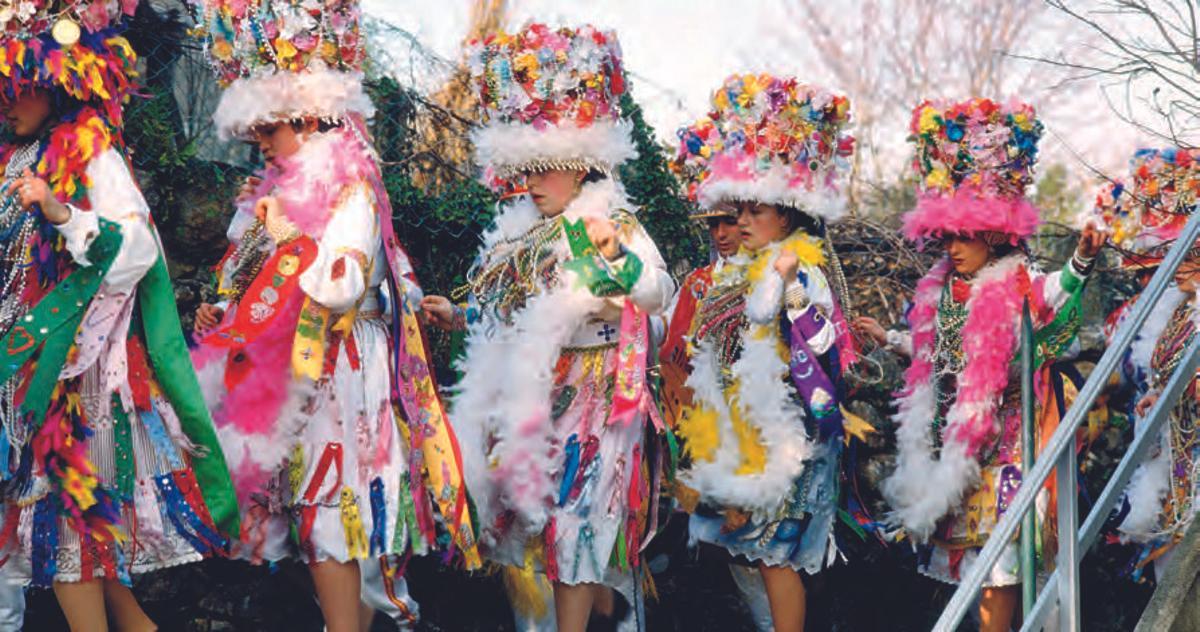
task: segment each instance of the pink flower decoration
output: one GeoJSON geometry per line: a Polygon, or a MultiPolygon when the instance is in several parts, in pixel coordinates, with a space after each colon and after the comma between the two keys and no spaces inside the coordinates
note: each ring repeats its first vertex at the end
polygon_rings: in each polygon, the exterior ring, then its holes
{"type": "Polygon", "coordinates": [[[108,26],[110,21],[108,13],[104,2],[96,2],[89,5],[79,13],[80,19],[86,29],[91,32],[95,32],[103,29],[108,26]]]}

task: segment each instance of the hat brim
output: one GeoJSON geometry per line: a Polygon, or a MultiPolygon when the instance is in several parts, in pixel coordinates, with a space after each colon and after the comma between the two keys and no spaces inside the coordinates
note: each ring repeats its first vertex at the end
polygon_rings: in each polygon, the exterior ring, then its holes
{"type": "Polygon", "coordinates": [[[539,127],[517,122],[487,124],[472,134],[478,164],[485,167],[490,166],[502,177],[511,177],[527,172],[552,169],[593,170],[609,173],[619,165],[638,156],[632,138],[632,125],[626,121],[610,120],[598,120],[581,128],[569,122],[556,126],[539,127]]]}
{"type": "Polygon", "coordinates": [[[727,210],[715,209],[705,209],[688,215],[690,220],[699,221],[715,218],[720,218],[737,219],[737,214],[727,210]]]}

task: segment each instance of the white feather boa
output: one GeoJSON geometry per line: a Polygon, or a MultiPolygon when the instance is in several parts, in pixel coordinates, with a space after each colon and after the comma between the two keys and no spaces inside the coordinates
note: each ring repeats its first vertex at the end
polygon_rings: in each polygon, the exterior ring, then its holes
{"type": "MultiPolygon", "coordinates": [[[[1157,439],[1159,444],[1157,453],[1140,465],[1133,475],[1126,490],[1126,498],[1130,505],[1130,511],[1119,527],[1119,531],[1128,539],[1140,542],[1153,540],[1160,535],[1160,516],[1165,498],[1170,487],[1172,459],[1172,450],[1166,433],[1161,431],[1157,439]]],[[[1150,359],[1160,336],[1165,329],[1180,301],[1187,299],[1187,295],[1175,286],[1171,286],[1165,292],[1158,307],[1149,315],[1131,348],[1131,362],[1139,369],[1149,372],[1150,359]]],[[[1200,326],[1200,311],[1193,308],[1192,318],[1200,326]]]]}
{"type": "MultiPolygon", "coordinates": [[[[921,383],[910,386],[910,393],[898,399],[898,411],[894,418],[897,423],[897,465],[893,474],[883,482],[882,491],[893,510],[889,517],[892,522],[902,525],[916,541],[926,542],[941,519],[959,506],[965,494],[979,483],[980,465],[963,441],[945,441],[939,457],[934,457],[930,425],[936,414],[933,376],[921,383]]],[[[967,304],[968,312],[976,308],[976,300],[985,286],[1006,281],[1025,260],[1023,256],[1011,256],[1000,260],[980,271],[971,285],[971,294],[967,304]]],[[[946,425],[948,429],[965,424],[983,406],[998,406],[1000,393],[996,393],[990,400],[967,406],[965,402],[956,402],[947,414],[946,425]]],[[[928,287],[925,294],[913,297],[916,304],[936,305],[944,284],[928,287]]],[[[931,319],[925,326],[934,327],[936,319],[931,319]]],[[[1020,323],[1014,319],[1012,327],[1017,327],[1020,323]]]]}
{"type": "Polygon", "coordinates": [[[1160,304],[1153,309],[1140,330],[1130,348],[1130,361],[1134,366],[1143,371],[1148,371],[1151,358],[1160,336],[1168,324],[1176,308],[1187,296],[1177,285],[1173,284],[1167,287],[1160,299],[1160,304]]]}
{"type": "MultiPolygon", "coordinates": [[[[804,428],[805,411],[792,399],[788,365],[779,352],[781,342],[775,320],[781,308],[783,282],[773,268],[782,248],[776,243],[765,268],[767,274],[755,285],[745,302],[750,323],[742,330],[743,346],[740,356],[730,369],[739,386],[737,397],[728,402],[720,378],[721,369],[716,350],[711,342],[700,342],[692,359],[692,371],[685,385],[693,390],[695,406],[716,412],[719,443],[712,461],[694,459],[690,468],[681,473],[682,482],[698,492],[701,498],[718,506],[739,508],[757,517],[772,518],[789,496],[795,479],[801,474],[805,461],[813,457],[814,447],[804,428]],[[743,420],[758,431],[761,442],[767,452],[763,471],[752,474],[738,474],[741,456],[734,430],[730,406],[738,406],[743,420]]],[[[728,270],[749,265],[748,257],[741,253],[730,260],[728,270]]]]}
{"type": "MultiPolygon", "coordinates": [[[[585,288],[576,287],[575,273],[562,269],[554,287],[544,287],[505,323],[486,318],[469,326],[464,356],[458,364],[464,376],[457,386],[453,400],[453,419],[462,450],[465,474],[482,526],[481,539],[488,545],[495,519],[508,508],[515,511],[522,530],[529,534],[539,533],[548,520],[555,474],[562,465],[553,443],[550,416],[555,364],[578,327],[603,307],[605,300],[594,296],[585,288]]],[[[631,209],[619,185],[609,179],[586,185],[563,213],[564,217],[607,216],[616,208],[631,209]]],[[[483,253],[488,253],[503,240],[519,238],[531,229],[541,215],[526,197],[503,210],[484,238],[483,253]]],[[[564,238],[557,245],[566,256],[570,255],[564,238]]]]}

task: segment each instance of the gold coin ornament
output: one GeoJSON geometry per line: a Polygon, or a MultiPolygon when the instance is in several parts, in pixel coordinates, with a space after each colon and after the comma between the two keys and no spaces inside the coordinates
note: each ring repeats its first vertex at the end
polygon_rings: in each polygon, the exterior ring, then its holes
{"type": "Polygon", "coordinates": [[[279,273],[285,276],[291,276],[295,274],[299,271],[300,261],[298,257],[289,254],[281,257],[278,266],[279,273]]]}
{"type": "Polygon", "coordinates": [[[52,35],[55,41],[64,47],[72,46],[79,41],[81,36],[81,31],[80,26],[70,18],[64,17],[58,20],[54,25],[52,29],[52,35]]]}

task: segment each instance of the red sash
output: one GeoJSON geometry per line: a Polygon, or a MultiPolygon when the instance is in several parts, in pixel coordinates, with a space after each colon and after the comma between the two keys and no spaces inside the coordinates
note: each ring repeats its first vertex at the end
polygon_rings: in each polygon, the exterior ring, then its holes
{"type": "Polygon", "coordinates": [[[299,288],[299,275],[310,266],[317,256],[317,244],[309,237],[303,236],[281,246],[265,264],[238,304],[233,322],[209,334],[203,343],[226,347],[239,347],[248,344],[268,329],[282,308],[299,288]]]}
{"type": "Polygon", "coordinates": [[[692,271],[684,281],[660,351],[660,367],[662,379],[664,409],[668,425],[675,429],[683,409],[691,404],[692,392],[684,385],[690,372],[686,337],[689,333],[697,306],[712,285],[713,264],[692,271]]]}

